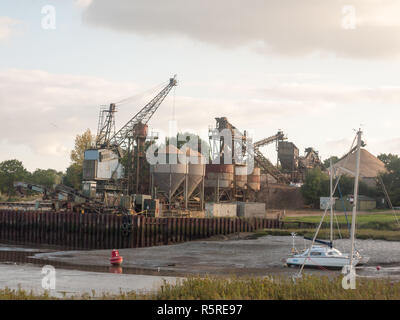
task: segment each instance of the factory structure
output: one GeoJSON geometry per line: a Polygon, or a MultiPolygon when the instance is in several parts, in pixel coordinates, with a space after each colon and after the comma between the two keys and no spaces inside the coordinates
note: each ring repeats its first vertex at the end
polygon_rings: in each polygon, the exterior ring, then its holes
{"type": "Polygon", "coordinates": [[[289,141],[282,130],[258,141],[252,141],[245,129],[239,129],[224,116],[215,118],[215,123],[209,127],[209,142],[207,151],[202,150],[201,145],[181,148],[166,140],[164,143],[157,140],[157,135],[149,134],[148,126],[150,121],[167,96],[178,84],[175,74],[161,89],[155,96],[117,131],[115,120],[118,107],[128,99],[125,99],[100,109],[95,145],[84,151],[82,190],[72,190],[61,186],[53,193],[40,187],[27,184],[19,184],[18,188],[24,187],[37,190],[45,195],[54,194],[54,206],[61,209],[74,208],[78,211],[113,212],[141,214],[145,213],[152,216],[197,216],[195,217],[257,214],[264,215],[267,208],[271,208],[270,193],[278,194],[285,190],[299,193],[298,184],[302,183],[308,170],[322,165],[317,152],[309,146],[302,156],[294,143],[289,141]],[[262,148],[272,144],[276,147],[277,157],[272,163],[262,151],[262,148]],[[164,159],[155,163],[148,163],[145,152],[150,148],[154,148],[157,159],[164,159]]]}
{"type": "Polygon", "coordinates": [[[156,96],[142,108],[118,131],[115,127],[115,116],[119,103],[112,103],[107,107],[100,110],[95,146],[85,151],[83,169],[82,195],[95,201],[103,202],[106,207],[120,207],[129,212],[147,212],[156,216],[167,215],[203,215],[207,208],[221,211],[224,205],[227,209],[229,204],[236,204],[237,209],[242,202],[250,206],[266,208],[259,195],[263,188],[268,188],[274,185],[289,186],[303,181],[308,170],[322,165],[317,152],[311,147],[306,149],[304,155],[300,155],[299,150],[293,142],[289,142],[282,131],[254,143],[246,132],[239,129],[229,122],[228,117],[217,117],[214,125],[209,128],[209,149],[207,153],[196,147],[182,149],[173,144],[157,143],[157,137],[148,134],[148,123],[169,93],[178,83],[175,75],[156,96]],[[277,153],[276,165],[272,163],[262,152],[261,148],[274,143],[277,153]],[[151,146],[157,146],[156,155],[165,162],[150,164],[146,159],[146,150],[151,146]]]}

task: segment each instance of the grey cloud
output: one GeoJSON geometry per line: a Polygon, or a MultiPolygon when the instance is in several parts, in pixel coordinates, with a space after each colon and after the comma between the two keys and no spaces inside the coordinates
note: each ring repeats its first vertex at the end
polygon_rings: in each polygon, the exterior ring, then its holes
{"type": "Polygon", "coordinates": [[[340,56],[357,57],[397,57],[400,52],[400,26],[395,15],[400,9],[400,3],[392,0],[375,1],[371,0],[337,0],[328,1],[314,0],[254,0],[250,1],[240,0],[162,0],[122,0],[116,1],[94,0],[83,14],[84,21],[90,24],[126,32],[132,32],[140,35],[173,36],[182,36],[222,47],[248,46],[259,52],[289,55],[302,55],[316,53],[332,53],[340,56]],[[343,14],[343,7],[350,4],[354,6],[356,15],[356,29],[346,29],[342,28],[343,14]]]}

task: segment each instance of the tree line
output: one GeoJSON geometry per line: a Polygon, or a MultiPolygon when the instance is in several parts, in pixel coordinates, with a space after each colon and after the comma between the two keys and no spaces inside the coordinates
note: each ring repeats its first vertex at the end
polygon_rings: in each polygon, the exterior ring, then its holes
{"type": "Polygon", "coordinates": [[[16,195],[16,191],[14,187],[14,182],[21,181],[40,185],[49,189],[53,187],[53,185],[62,183],[76,189],[80,189],[82,177],[84,150],[93,146],[95,141],[95,137],[91,133],[88,128],[82,135],[77,135],[75,141],[75,146],[70,155],[71,163],[65,172],[58,171],[54,169],[37,169],[30,173],[24,166],[22,162],[16,159],[7,160],[0,163],[0,193],[4,196],[11,197],[16,195]]]}
{"type": "MultiPolygon", "coordinates": [[[[307,173],[304,183],[301,188],[302,194],[307,203],[319,208],[320,197],[328,197],[330,192],[330,182],[328,173],[324,170],[320,168],[314,168],[307,173]]],[[[398,155],[390,154],[380,154],[377,158],[382,161],[385,165],[386,172],[380,173],[378,177],[383,183],[387,191],[393,206],[400,206],[400,159],[398,155]]],[[[384,192],[382,184],[378,182],[375,187],[370,187],[361,180],[360,179],[359,188],[359,194],[367,196],[375,199],[384,198],[384,192]]],[[[354,182],[354,178],[346,175],[343,175],[340,179],[339,188],[336,189],[334,196],[339,197],[344,196],[349,194],[353,194],[354,182]]],[[[328,168],[330,164],[330,160],[328,159],[324,161],[325,168],[328,168]]],[[[338,157],[332,157],[332,163],[334,164],[339,160],[338,157]]]]}

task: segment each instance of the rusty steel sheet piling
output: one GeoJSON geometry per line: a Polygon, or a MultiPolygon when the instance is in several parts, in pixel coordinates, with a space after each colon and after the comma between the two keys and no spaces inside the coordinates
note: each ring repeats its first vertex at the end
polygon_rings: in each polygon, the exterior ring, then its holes
{"type": "Polygon", "coordinates": [[[257,217],[247,218],[218,217],[210,218],[170,217],[148,217],[144,216],[88,213],[58,212],[49,211],[45,212],[31,211],[0,210],[0,241],[28,245],[48,245],[71,249],[99,249],[132,248],[155,246],[178,243],[220,235],[226,235],[241,232],[250,232],[265,228],[282,228],[282,222],[276,219],[270,219],[257,217]]]}

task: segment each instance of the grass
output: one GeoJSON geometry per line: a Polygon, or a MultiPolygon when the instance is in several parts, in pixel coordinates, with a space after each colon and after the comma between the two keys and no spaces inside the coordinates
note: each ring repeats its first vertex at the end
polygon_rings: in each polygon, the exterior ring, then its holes
{"type": "MultiPolygon", "coordinates": [[[[400,230],[395,217],[392,212],[387,212],[382,213],[372,213],[360,215],[357,215],[357,228],[388,230],[400,230]]],[[[297,222],[312,223],[319,224],[322,214],[321,210],[321,216],[315,216],[293,217],[285,217],[284,220],[285,223],[297,222]]],[[[337,216],[337,220],[339,224],[346,224],[346,219],[344,215],[337,216]]],[[[329,211],[325,218],[324,222],[328,223],[329,219],[329,211]]],[[[347,213],[348,217],[349,223],[351,222],[351,213],[347,213]]],[[[400,214],[397,214],[399,220],[400,222],[400,214]]],[[[335,221],[336,224],[336,218],[335,221]]]]}
{"type": "MultiPolygon", "coordinates": [[[[357,230],[356,237],[360,239],[378,239],[392,241],[400,241],[400,226],[397,222],[396,218],[391,211],[387,212],[365,214],[357,216],[357,230]]],[[[268,230],[259,232],[256,236],[261,236],[262,234],[279,235],[290,235],[291,232],[295,232],[301,235],[309,236],[313,236],[315,230],[320,221],[321,216],[306,216],[302,217],[284,217],[284,230],[279,230],[279,232],[268,230]]],[[[345,216],[337,216],[337,221],[334,218],[334,227],[336,234],[336,239],[338,236],[337,223],[340,225],[340,231],[344,239],[349,237],[348,227],[345,216]]],[[[327,239],[329,234],[329,217],[328,212],[323,224],[318,237],[327,239]]],[[[351,223],[351,217],[349,216],[349,223],[351,223]]],[[[400,220],[400,214],[397,218],[400,220]]]]}
{"type": "MultiPolygon", "coordinates": [[[[356,239],[370,239],[377,240],[396,241],[400,241],[400,232],[398,231],[385,230],[363,229],[358,229],[356,235],[356,239]]],[[[261,230],[255,233],[254,237],[259,237],[267,235],[280,236],[289,236],[293,232],[294,232],[301,236],[312,237],[314,236],[315,230],[313,229],[290,228],[286,229],[267,229],[261,230]]],[[[329,239],[330,234],[330,230],[326,228],[321,229],[318,235],[318,239],[329,239]]],[[[342,238],[350,238],[348,229],[342,229],[341,234],[342,238]]],[[[335,240],[339,238],[339,235],[337,229],[334,236],[335,240]]]]}
{"type": "MultiPolygon", "coordinates": [[[[194,277],[188,278],[175,284],[164,283],[157,292],[145,294],[138,294],[134,292],[112,295],[104,294],[96,299],[94,295],[87,294],[73,297],[72,299],[89,300],[93,299],[122,300],[136,300],[140,299],[161,300],[226,300],[307,300],[354,300],[358,299],[371,300],[400,299],[400,283],[386,280],[357,279],[356,289],[344,290],[341,285],[341,276],[331,279],[327,277],[309,276],[305,275],[294,282],[291,278],[276,277],[272,278],[234,278],[208,277],[204,278],[194,277]]],[[[20,290],[0,289],[0,299],[49,299],[49,295],[36,295],[20,290]]]]}

